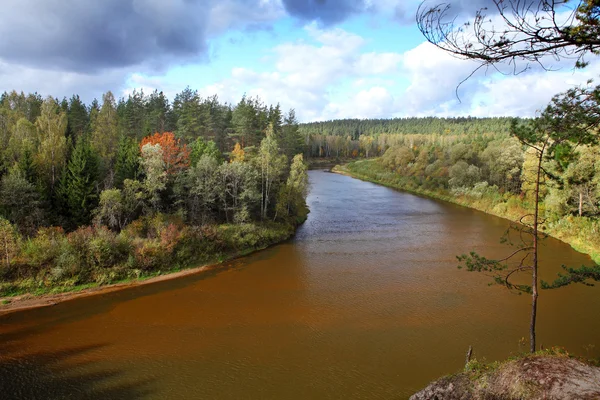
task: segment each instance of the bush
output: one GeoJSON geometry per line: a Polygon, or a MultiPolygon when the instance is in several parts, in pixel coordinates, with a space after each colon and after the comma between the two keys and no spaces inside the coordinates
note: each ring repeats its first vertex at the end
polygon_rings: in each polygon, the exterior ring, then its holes
{"type": "Polygon", "coordinates": [[[47,267],[54,264],[55,261],[68,243],[62,228],[58,227],[40,228],[36,237],[28,240],[24,245],[23,252],[27,263],[38,268],[47,267]]]}
{"type": "Polygon", "coordinates": [[[109,268],[126,261],[131,250],[131,246],[129,241],[126,236],[117,235],[105,227],[96,229],[95,234],[89,243],[88,264],[94,268],[109,268]]]}
{"type": "Polygon", "coordinates": [[[136,266],[142,270],[147,272],[152,271],[156,271],[169,266],[170,260],[170,254],[161,244],[160,240],[154,239],[149,239],[143,240],[143,239],[136,242],[135,245],[135,258],[136,266]]]}

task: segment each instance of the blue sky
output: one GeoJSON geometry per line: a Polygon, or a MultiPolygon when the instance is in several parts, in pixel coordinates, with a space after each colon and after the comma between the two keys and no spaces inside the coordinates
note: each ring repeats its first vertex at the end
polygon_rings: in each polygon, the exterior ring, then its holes
{"type": "MultiPolygon", "coordinates": [[[[243,94],[258,96],[268,104],[280,103],[284,109],[293,108],[302,121],[342,118],[379,118],[434,115],[443,116],[473,115],[478,116],[532,116],[548,102],[553,94],[597,76],[600,70],[596,62],[584,70],[573,70],[572,63],[558,63],[559,71],[547,72],[537,68],[516,76],[481,71],[459,88],[460,102],[455,95],[456,86],[477,66],[471,62],[457,59],[427,43],[413,21],[419,1],[375,0],[180,0],[110,0],[67,4],[56,0],[7,0],[6,12],[0,18],[0,90],[20,90],[62,97],[77,93],[88,102],[110,89],[117,97],[126,96],[135,89],[164,91],[171,99],[188,85],[205,96],[217,94],[222,101],[237,103],[243,94]]],[[[453,8],[467,16],[491,0],[453,0],[453,8]]]]}

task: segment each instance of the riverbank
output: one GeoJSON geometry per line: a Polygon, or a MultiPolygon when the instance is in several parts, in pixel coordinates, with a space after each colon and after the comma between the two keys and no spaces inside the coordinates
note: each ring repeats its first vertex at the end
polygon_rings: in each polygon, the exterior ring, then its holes
{"type": "MultiPolygon", "coordinates": [[[[436,190],[427,190],[417,187],[407,185],[402,176],[385,168],[375,159],[357,161],[342,165],[337,165],[331,171],[385,186],[423,196],[437,199],[478,210],[492,215],[513,221],[517,220],[529,212],[527,204],[518,197],[513,195],[503,195],[486,191],[472,195],[464,194],[457,197],[448,191],[436,190]]],[[[600,264],[600,222],[584,217],[577,217],[569,216],[558,220],[547,222],[542,228],[545,233],[566,243],[579,252],[589,255],[595,262],[600,264]]]]}
{"type": "Polygon", "coordinates": [[[298,224],[286,223],[272,223],[207,226],[195,229],[165,222],[160,234],[155,238],[132,238],[127,230],[118,235],[105,231],[93,232],[85,228],[90,239],[86,246],[81,245],[82,233],[77,231],[67,235],[53,230],[52,244],[56,251],[52,258],[45,260],[45,265],[35,268],[21,260],[20,271],[18,265],[10,271],[3,271],[5,278],[0,285],[0,315],[21,310],[49,306],[69,300],[182,277],[218,268],[224,263],[283,242],[293,236],[298,224]],[[90,260],[98,257],[98,253],[90,250],[90,243],[98,239],[98,233],[111,236],[103,250],[112,254],[119,243],[128,250],[123,252],[122,260],[103,254],[113,262],[103,266],[87,264],[90,260]],[[71,254],[75,248],[80,251],[78,262],[68,274],[64,271],[64,254],[71,254]],[[36,271],[26,276],[23,271],[36,271]],[[130,243],[128,248],[123,242],[130,243]]]}
{"type": "Polygon", "coordinates": [[[549,350],[514,358],[507,361],[488,364],[482,363],[475,360],[468,362],[463,372],[445,377],[431,383],[427,387],[410,397],[410,400],[457,399],[510,399],[529,400],[596,399],[600,398],[600,368],[584,360],[573,358],[563,351],[549,350]]]}
{"type": "Polygon", "coordinates": [[[321,158],[307,158],[306,161],[309,170],[329,170],[337,165],[346,164],[356,160],[348,157],[323,157],[321,158]]]}

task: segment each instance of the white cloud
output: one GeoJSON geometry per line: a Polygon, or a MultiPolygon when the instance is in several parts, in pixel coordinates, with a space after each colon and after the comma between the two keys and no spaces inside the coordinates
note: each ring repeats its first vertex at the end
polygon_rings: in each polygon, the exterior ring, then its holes
{"type": "Polygon", "coordinates": [[[342,103],[338,103],[332,102],[327,105],[323,114],[331,117],[329,118],[386,118],[396,112],[396,103],[394,97],[385,87],[375,86],[369,89],[359,91],[356,95],[352,96],[342,103]]]}
{"type": "Polygon", "coordinates": [[[65,72],[57,70],[47,70],[11,64],[9,64],[0,60],[0,88],[7,91],[15,90],[30,93],[37,92],[43,96],[66,97],[77,94],[88,103],[95,97],[100,99],[102,94],[109,90],[119,90],[129,73],[129,69],[113,69],[104,73],[92,74],[73,72],[65,72]]]}
{"type": "MultiPolygon", "coordinates": [[[[574,71],[568,67],[556,72],[547,72],[538,67],[519,75],[502,75],[493,68],[481,69],[461,84],[458,90],[460,101],[456,96],[456,87],[478,67],[477,63],[456,58],[428,43],[423,43],[403,53],[362,51],[367,42],[361,36],[339,29],[321,29],[312,23],[305,28],[311,39],[280,44],[272,49],[267,57],[262,57],[265,69],[258,70],[241,67],[233,68],[228,78],[198,89],[204,97],[218,94],[221,100],[236,104],[244,93],[251,97],[258,96],[268,104],[280,103],[284,109],[295,108],[298,116],[302,121],[321,120],[337,118],[380,118],[402,116],[454,116],[458,115],[489,116],[532,116],[546,105],[553,95],[600,74],[600,63],[594,63],[586,69],[574,71]]],[[[147,79],[134,75],[130,81],[131,85],[149,90],[157,86],[171,97],[183,88],[161,85],[161,79],[147,79]]],[[[571,65],[563,60],[561,65],[571,65]]]]}
{"type": "Polygon", "coordinates": [[[411,83],[402,97],[400,104],[403,111],[402,115],[435,115],[512,116],[534,116],[537,110],[543,109],[553,96],[598,75],[600,71],[600,65],[597,61],[584,70],[574,70],[566,68],[559,71],[548,72],[541,69],[532,70],[516,75],[502,75],[492,68],[480,70],[462,84],[458,89],[461,102],[455,97],[456,87],[476,69],[478,64],[456,58],[428,43],[424,43],[404,54],[402,70],[408,77],[411,83]]]}
{"type": "Polygon", "coordinates": [[[203,95],[209,95],[211,90],[218,90],[219,97],[231,102],[238,102],[243,92],[250,96],[258,96],[267,103],[280,103],[285,108],[295,108],[300,119],[305,121],[347,117],[355,115],[366,117],[384,116],[394,111],[390,106],[395,102],[387,89],[383,87],[379,77],[383,74],[391,74],[397,71],[402,61],[402,55],[398,53],[360,52],[366,41],[360,36],[338,28],[330,29],[319,29],[316,24],[311,24],[304,28],[316,44],[300,41],[281,44],[272,49],[272,69],[264,73],[241,67],[232,69],[230,78],[201,89],[203,95]],[[360,86],[375,85],[364,88],[356,94],[340,100],[341,92],[348,89],[350,81],[355,82],[360,86]]]}

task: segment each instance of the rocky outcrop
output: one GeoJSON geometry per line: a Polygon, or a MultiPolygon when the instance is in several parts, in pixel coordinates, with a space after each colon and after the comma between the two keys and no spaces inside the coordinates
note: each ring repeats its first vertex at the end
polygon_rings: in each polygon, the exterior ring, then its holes
{"type": "Polygon", "coordinates": [[[424,389],[412,396],[410,400],[465,400],[469,399],[478,400],[557,400],[595,400],[600,399],[600,368],[589,365],[576,359],[565,356],[547,356],[533,355],[506,362],[490,368],[467,368],[466,372],[443,378],[432,383],[424,389]]]}

